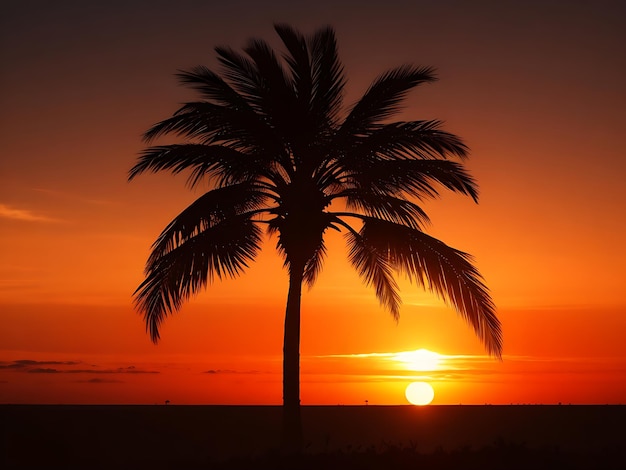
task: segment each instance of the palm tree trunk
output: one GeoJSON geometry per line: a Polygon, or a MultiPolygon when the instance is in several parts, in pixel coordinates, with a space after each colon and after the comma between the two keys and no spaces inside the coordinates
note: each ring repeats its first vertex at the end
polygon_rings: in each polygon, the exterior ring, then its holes
{"type": "Polygon", "coordinates": [[[290,279],[286,310],[284,332],[283,363],[283,449],[288,453],[301,452],[303,440],[300,407],[300,366],[299,362],[300,336],[300,318],[301,296],[304,265],[292,263],[290,267],[290,279]]]}

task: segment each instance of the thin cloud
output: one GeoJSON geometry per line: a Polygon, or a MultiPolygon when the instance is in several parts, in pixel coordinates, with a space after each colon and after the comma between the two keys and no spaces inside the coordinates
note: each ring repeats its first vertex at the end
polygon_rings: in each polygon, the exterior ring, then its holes
{"type": "MultiPolygon", "coordinates": [[[[358,353],[321,355],[309,356],[313,358],[323,359],[327,358],[350,359],[358,359],[377,358],[394,360],[399,355],[417,352],[419,350],[410,350],[408,351],[386,352],[358,353]]],[[[494,363],[494,358],[488,355],[440,354],[442,353],[436,353],[441,362],[448,364],[457,362],[478,363],[494,363]]],[[[541,362],[582,361],[590,361],[588,357],[583,358],[577,357],[540,357],[520,355],[503,355],[503,361],[528,362],[541,362]]]]}
{"type": "Polygon", "coordinates": [[[25,360],[18,360],[14,361],[15,364],[26,365],[77,365],[82,362],[76,361],[41,361],[29,360],[23,359],[25,360]]]}
{"type": "Polygon", "coordinates": [[[13,208],[5,204],[0,204],[0,218],[29,222],[58,222],[58,220],[45,216],[38,214],[36,214],[29,210],[13,208]]]}
{"type": "Polygon", "coordinates": [[[97,365],[92,365],[93,369],[78,369],[73,367],[84,363],[77,361],[39,361],[26,359],[0,362],[0,369],[29,373],[40,374],[159,374],[160,371],[139,369],[133,365],[111,369],[99,369],[97,365]],[[55,367],[46,367],[49,366],[67,366],[63,368],[55,367]]]}
{"type": "Polygon", "coordinates": [[[10,362],[0,362],[0,369],[21,369],[30,368],[34,366],[51,365],[67,365],[71,366],[80,364],[80,362],[74,361],[42,361],[28,360],[25,359],[21,360],[17,360],[10,362]]]}
{"type": "Polygon", "coordinates": [[[218,374],[256,374],[260,373],[260,372],[256,370],[248,371],[239,371],[227,369],[218,369],[216,370],[212,369],[202,372],[205,374],[215,375],[218,374]]]}
{"type": "Polygon", "coordinates": [[[15,362],[11,362],[13,363],[0,363],[0,369],[22,369],[27,367],[26,365],[15,362]]]}
{"type": "Polygon", "coordinates": [[[525,355],[504,355],[502,363],[486,355],[449,355],[439,354],[439,361],[432,370],[413,369],[396,358],[403,353],[411,353],[415,351],[402,351],[325,355],[304,357],[305,363],[318,360],[333,360],[338,368],[332,373],[309,372],[304,367],[303,382],[398,382],[417,381],[440,382],[469,382],[478,380],[483,383],[498,383],[529,374],[534,376],[563,374],[570,375],[574,374],[587,375],[591,373],[604,374],[610,373],[614,376],[626,376],[626,358],[620,357],[540,357],[525,355]],[[396,361],[399,367],[392,366],[396,361]],[[612,359],[608,366],[607,359],[612,359]]]}
{"type": "Polygon", "coordinates": [[[83,383],[100,384],[119,383],[123,383],[123,381],[113,379],[109,379],[93,378],[94,379],[76,381],[76,383],[83,383]]]}
{"type": "Polygon", "coordinates": [[[119,368],[114,371],[114,373],[135,374],[157,374],[161,372],[157,371],[145,370],[140,369],[136,369],[134,365],[126,368],[119,368]]]}
{"type": "Polygon", "coordinates": [[[621,374],[626,374],[626,358],[610,358],[611,367],[606,365],[608,358],[572,357],[539,357],[527,355],[504,355],[502,363],[487,355],[439,354],[436,363],[427,368],[420,368],[418,363],[414,364],[410,361],[405,361],[400,358],[404,354],[410,355],[419,351],[379,352],[326,355],[303,357],[305,365],[317,361],[334,361],[334,370],[340,370],[344,373],[367,377],[380,376],[386,379],[449,381],[473,380],[479,377],[484,381],[488,377],[518,376],[524,373],[536,375],[547,374],[587,374],[591,372],[621,374]]]}
{"type": "Polygon", "coordinates": [[[158,374],[161,372],[157,371],[123,368],[113,369],[67,369],[69,370],[51,369],[36,368],[34,369],[28,369],[27,372],[32,373],[53,373],[76,374],[146,374],[158,374]]]}
{"type": "MultiPolygon", "coordinates": [[[[421,350],[419,349],[415,350],[388,352],[380,352],[362,353],[340,354],[323,355],[313,356],[311,357],[322,358],[394,358],[399,355],[413,353],[421,350]]],[[[445,359],[488,359],[493,360],[490,356],[484,355],[449,355],[438,353],[436,353],[440,358],[445,359]]]]}
{"type": "Polygon", "coordinates": [[[49,368],[34,368],[26,370],[28,373],[47,374],[56,374],[64,372],[62,371],[57,369],[49,368]]]}
{"type": "Polygon", "coordinates": [[[383,357],[392,357],[400,353],[398,352],[392,353],[388,352],[386,353],[365,353],[343,354],[338,354],[324,355],[312,356],[318,358],[360,358],[383,357]]]}

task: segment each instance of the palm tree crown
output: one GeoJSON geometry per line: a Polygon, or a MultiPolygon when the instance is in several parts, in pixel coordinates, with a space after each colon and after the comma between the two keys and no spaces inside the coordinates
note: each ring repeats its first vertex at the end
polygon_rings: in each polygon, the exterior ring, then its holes
{"type": "Polygon", "coordinates": [[[312,285],[321,269],[325,255],[324,234],[329,228],[344,232],[349,250],[349,261],[368,285],[372,285],[380,302],[397,318],[401,302],[394,274],[402,273],[451,304],[476,332],[490,354],[500,357],[503,344],[500,327],[490,295],[470,256],[424,233],[428,218],[418,202],[438,196],[443,188],[478,199],[477,184],[460,162],[467,157],[467,148],[458,137],[442,130],[440,121],[390,121],[409,91],[421,84],[435,81],[433,69],[406,65],[382,73],[353,106],[344,112],[342,102],[345,80],[332,28],[324,28],[307,37],[286,25],[274,26],[284,45],[286,51],[279,55],[264,40],[251,39],[242,53],[226,47],[215,48],[221,69],[219,74],[201,65],[178,74],[180,81],[200,93],[201,100],[184,104],[173,116],[154,125],[144,136],[147,142],[170,132],[186,139],[183,144],[151,146],[142,152],[128,179],[147,171],[189,172],[189,185],[208,184],[209,190],[180,213],[163,231],[154,244],[146,268],[146,278],[135,293],[135,301],[144,318],[152,340],[158,341],[160,323],[186,300],[216,278],[239,276],[260,251],[264,231],[276,235],[277,247],[291,276],[287,315],[295,309],[299,340],[300,284],[312,285]]]}

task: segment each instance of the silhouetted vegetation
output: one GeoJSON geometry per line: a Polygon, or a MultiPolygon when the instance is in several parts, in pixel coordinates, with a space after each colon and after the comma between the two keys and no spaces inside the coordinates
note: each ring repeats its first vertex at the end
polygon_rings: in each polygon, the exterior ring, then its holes
{"type": "Polygon", "coordinates": [[[468,157],[467,148],[459,137],[443,130],[439,120],[392,121],[410,90],[436,79],[433,68],[403,65],[381,74],[351,108],[343,110],[345,79],[333,29],[326,27],[307,37],[286,24],[274,26],[286,50],[278,53],[262,39],[251,39],[241,53],[224,46],[215,49],[221,69],[220,74],[202,65],[178,74],[181,83],[197,91],[201,100],[184,104],[173,116],[154,125],[143,135],[148,143],[163,135],[174,134],[184,139],[183,143],[147,147],[129,173],[129,180],[145,172],[188,173],[189,186],[207,188],[205,193],[178,215],[163,231],[154,244],[145,269],[146,277],[134,294],[152,340],[158,341],[160,323],[191,297],[216,279],[241,275],[260,251],[264,233],[276,236],[276,247],[289,273],[283,352],[283,393],[285,438],[295,450],[301,446],[299,363],[301,291],[303,283],[312,286],[321,270],[326,253],[324,234],[330,229],[345,233],[351,264],[394,318],[399,318],[401,300],[394,273],[406,274],[417,286],[430,290],[454,307],[476,332],[490,354],[501,356],[502,336],[493,301],[471,256],[424,233],[429,219],[419,202],[449,190],[478,200],[478,186],[460,161],[468,157]]]}
{"type": "Polygon", "coordinates": [[[263,469],[385,469],[626,469],[626,426],[626,406],[436,406],[417,410],[409,406],[387,407],[303,407],[303,417],[307,431],[302,454],[284,455],[280,449],[281,407],[164,406],[160,404],[155,406],[0,406],[0,469],[20,470],[39,468],[136,470],[263,469]]]}
{"type": "Polygon", "coordinates": [[[584,452],[562,451],[559,447],[529,448],[523,443],[509,442],[498,440],[491,445],[475,449],[467,447],[446,451],[442,447],[433,452],[420,452],[415,445],[405,446],[389,443],[366,447],[357,446],[330,452],[293,455],[284,455],[277,451],[262,456],[233,458],[223,462],[214,462],[210,464],[210,469],[223,470],[255,469],[260,470],[412,470],[420,469],[427,470],[543,470],[566,469],[576,470],[605,469],[621,470],[626,467],[626,451],[621,447],[616,446],[595,452],[584,452]]]}

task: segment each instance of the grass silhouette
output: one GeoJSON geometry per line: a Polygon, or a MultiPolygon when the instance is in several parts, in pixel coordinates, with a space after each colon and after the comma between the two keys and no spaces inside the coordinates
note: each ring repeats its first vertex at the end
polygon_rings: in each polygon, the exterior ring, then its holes
{"type": "Polygon", "coordinates": [[[585,406],[531,405],[507,406],[433,406],[422,408],[403,406],[304,406],[302,410],[306,432],[304,449],[301,454],[285,455],[280,450],[281,408],[277,406],[184,406],[159,404],[138,406],[99,405],[0,405],[0,468],[18,470],[34,468],[95,469],[315,469],[532,469],[626,469],[626,428],[626,406],[614,405],[585,406]]]}

